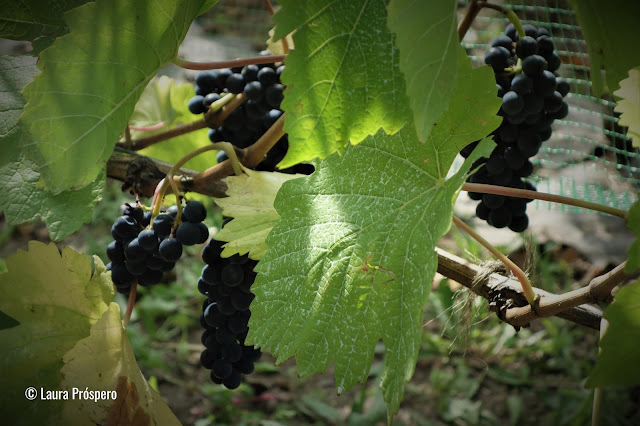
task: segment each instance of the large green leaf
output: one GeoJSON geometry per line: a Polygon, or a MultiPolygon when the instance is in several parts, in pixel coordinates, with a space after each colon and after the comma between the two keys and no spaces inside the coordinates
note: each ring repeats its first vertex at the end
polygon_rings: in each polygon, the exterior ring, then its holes
{"type": "Polygon", "coordinates": [[[17,40],[32,40],[41,35],[46,35],[50,37],[63,34],[67,28],[64,18],[64,13],[87,2],[89,0],[23,0],[19,1],[9,0],[0,0],[0,10],[2,10],[2,15],[0,15],[0,38],[5,38],[17,40]]]}
{"type": "Polygon", "coordinates": [[[0,274],[0,311],[19,322],[19,326],[0,331],[0,369],[5,390],[0,406],[4,423],[14,425],[23,424],[28,425],[46,423],[54,424],[53,418],[63,409],[60,401],[25,400],[24,391],[30,386],[47,390],[60,390],[63,377],[60,373],[63,355],[75,346],[77,341],[89,335],[91,326],[99,320],[114,296],[113,286],[108,273],[99,258],[94,257],[95,268],[93,272],[91,261],[84,255],[67,248],[60,253],[54,244],[45,245],[39,242],[30,242],[28,252],[22,251],[7,259],[8,272],[0,274]]]}
{"type": "Polygon", "coordinates": [[[611,0],[607,1],[595,0],[570,0],[572,7],[576,13],[581,30],[587,42],[589,54],[593,92],[599,96],[606,91],[612,93],[619,88],[619,82],[625,78],[630,69],[640,65],[640,51],[637,47],[640,43],[640,33],[637,29],[638,21],[640,14],[640,3],[636,0],[611,0]],[[603,83],[601,71],[603,67],[606,74],[606,90],[603,83]]]}
{"type": "Polygon", "coordinates": [[[412,376],[419,348],[422,313],[437,264],[434,248],[438,238],[450,228],[453,202],[471,164],[481,153],[488,154],[492,144],[486,139],[453,177],[444,180],[456,155],[467,143],[482,138],[498,126],[500,119],[495,115],[501,102],[496,96],[492,71],[486,67],[473,70],[461,47],[456,89],[448,109],[424,143],[419,142],[413,125],[409,124],[391,137],[382,131],[347,149],[343,156],[333,155],[320,162],[312,176],[284,182],[274,204],[281,218],[267,238],[269,249],[258,265],[259,274],[252,289],[255,293],[248,340],[262,347],[270,347],[280,362],[293,356],[297,357],[299,374],[306,376],[324,370],[333,360],[338,392],[342,393],[367,377],[377,341],[382,338],[387,349],[382,385],[390,416],[398,410],[406,382],[412,376]]]}
{"type": "Polygon", "coordinates": [[[101,198],[104,185],[104,176],[101,176],[89,185],[77,191],[71,190],[64,191],[55,195],[41,187],[39,168],[33,161],[24,158],[18,145],[27,137],[18,123],[18,118],[26,101],[19,95],[22,89],[38,72],[33,57],[0,57],[0,79],[1,83],[0,102],[2,109],[0,113],[0,191],[3,195],[0,199],[0,210],[4,210],[5,216],[10,223],[20,223],[42,219],[46,223],[52,240],[60,240],[74,232],[92,219],[93,208],[101,198]]]}
{"type": "Polygon", "coordinates": [[[612,385],[636,385],[640,383],[640,346],[638,342],[640,334],[640,280],[622,288],[616,293],[614,302],[605,310],[604,317],[610,323],[600,343],[601,351],[594,367],[587,380],[587,386],[592,387],[612,385]]]}
{"type": "Polygon", "coordinates": [[[22,130],[18,125],[18,120],[26,102],[21,95],[22,90],[39,72],[36,66],[36,58],[25,56],[20,57],[6,56],[0,56],[0,167],[13,161],[20,157],[19,145],[22,137],[22,130]]]}
{"type": "Polygon", "coordinates": [[[446,110],[456,81],[454,77],[457,66],[457,48],[459,44],[457,30],[457,2],[453,0],[440,0],[425,2],[410,0],[391,0],[388,9],[388,21],[390,29],[396,34],[396,43],[400,52],[400,69],[405,74],[407,90],[419,139],[425,140],[439,116],[446,110]]]}
{"type": "Polygon", "coordinates": [[[640,67],[629,70],[629,77],[620,82],[620,89],[613,94],[621,98],[615,108],[615,111],[621,113],[619,124],[624,126],[628,126],[627,136],[631,138],[633,146],[640,147],[640,67]]]}
{"type": "Polygon", "coordinates": [[[282,107],[286,112],[285,129],[289,134],[289,150],[279,166],[283,168],[317,157],[324,158],[336,151],[343,152],[349,143],[356,144],[381,128],[392,134],[404,125],[408,108],[403,77],[398,66],[398,52],[394,45],[394,37],[386,25],[386,2],[382,0],[359,0],[349,1],[313,0],[307,1],[283,0],[281,10],[273,17],[277,24],[275,38],[279,39],[297,28],[294,35],[295,49],[288,54],[282,80],[287,87],[282,107]]]}
{"type": "Polygon", "coordinates": [[[65,424],[128,424],[145,425],[150,424],[181,425],[157,392],[151,388],[139,369],[130,343],[120,317],[120,309],[117,303],[112,302],[99,321],[92,326],[89,336],[79,341],[63,358],[65,364],[61,371],[64,378],[60,387],[72,394],[74,388],[117,392],[117,399],[102,399],[97,401],[82,399],[70,399],[64,406],[62,417],[65,424]]]}
{"type": "Polygon", "coordinates": [[[44,71],[23,91],[28,103],[21,120],[31,134],[30,142],[23,144],[29,156],[38,163],[46,187],[54,192],[83,187],[93,181],[103,168],[119,136],[123,131],[140,95],[157,70],[175,57],[178,48],[193,20],[205,5],[212,5],[214,1],[198,0],[140,0],[133,2],[99,0],[72,10],[64,16],[71,33],[57,39],[54,45],[42,52],[38,66],[44,71]]]}

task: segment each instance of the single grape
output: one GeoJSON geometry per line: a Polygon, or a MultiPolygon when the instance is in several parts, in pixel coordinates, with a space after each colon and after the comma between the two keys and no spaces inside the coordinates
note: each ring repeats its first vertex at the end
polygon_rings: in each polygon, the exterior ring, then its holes
{"type": "Polygon", "coordinates": [[[112,261],[116,262],[117,261],[124,261],[125,259],[124,248],[124,244],[120,241],[116,240],[109,243],[106,250],[107,257],[112,261]]]}
{"type": "Polygon", "coordinates": [[[170,262],[174,262],[178,260],[181,256],[183,251],[182,244],[175,238],[167,238],[161,242],[159,246],[159,254],[165,261],[170,262]]]}
{"type": "Polygon", "coordinates": [[[252,64],[246,66],[242,69],[241,73],[244,78],[246,82],[252,82],[256,80],[257,80],[257,75],[260,69],[257,65],[252,64]]]}
{"type": "Polygon", "coordinates": [[[534,55],[538,53],[538,44],[535,38],[528,35],[527,36],[520,38],[516,44],[516,54],[519,58],[523,59],[529,56],[534,55]]]}
{"type": "Polygon", "coordinates": [[[515,76],[511,83],[511,89],[517,93],[523,95],[530,93],[533,89],[534,81],[530,77],[523,73],[515,76]]]}
{"type": "Polygon", "coordinates": [[[491,210],[489,214],[488,221],[493,227],[500,229],[508,226],[511,222],[512,217],[511,212],[506,206],[502,206],[491,210]]]}
{"type": "Polygon", "coordinates": [[[232,374],[232,367],[231,363],[223,359],[216,359],[213,363],[212,368],[212,372],[217,378],[224,379],[228,377],[232,374]]]}
{"type": "Polygon", "coordinates": [[[160,283],[163,277],[163,272],[159,270],[154,270],[147,268],[140,277],[139,281],[141,285],[146,286],[151,286],[160,283]]]}
{"type": "Polygon", "coordinates": [[[284,85],[276,83],[268,87],[265,91],[265,99],[268,105],[274,108],[278,108],[283,100],[283,95],[284,85]]]}
{"type": "Polygon", "coordinates": [[[263,88],[262,84],[258,81],[253,81],[249,83],[244,87],[244,92],[247,99],[248,100],[256,102],[260,102],[263,99],[265,94],[263,88]]]}
{"type": "Polygon", "coordinates": [[[191,113],[196,115],[204,113],[207,109],[204,105],[203,100],[204,102],[204,97],[200,95],[196,95],[189,100],[188,104],[188,108],[191,113]]]}
{"type": "Polygon", "coordinates": [[[547,69],[547,62],[542,56],[536,55],[532,55],[525,58],[522,62],[522,68],[523,72],[529,76],[534,78],[542,74],[543,71],[547,69]]]}
{"type": "Polygon", "coordinates": [[[272,68],[268,67],[264,67],[258,72],[257,77],[258,81],[260,81],[265,89],[269,86],[276,83],[278,79],[276,72],[272,68]]]}
{"type": "Polygon", "coordinates": [[[219,94],[215,93],[210,93],[204,97],[203,100],[203,105],[208,108],[212,104],[217,101],[221,98],[219,94]]]}
{"type": "Polygon", "coordinates": [[[502,70],[508,67],[508,61],[511,55],[509,51],[503,47],[499,46],[497,47],[493,47],[486,53],[484,58],[485,64],[489,65],[496,70],[502,70]]]}
{"type": "Polygon", "coordinates": [[[242,376],[240,372],[232,368],[232,371],[230,375],[224,379],[223,380],[223,385],[227,388],[231,390],[238,388],[241,383],[242,379],[242,376]]]}
{"type": "Polygon", "coordinates": [[[155,231],[150,229],[146,229],[141,231],[137,239],[141,247],[146,251],[155,251],[159,244],[159,239],[155,231]]]}
{"type": "Polygon", "coordinates": [[[193,200],[188,202],[183,210],[182,216],[182,220],[195,223],[201,222],[205,219],[207,214],[205,206],[199,201],[193,200]]]}
{"type": "Polygon", "coordinates": [[[169,236],[174,222],[174,218],[167,214],[159,214],[153,219],[153,223],[152,227],[155,232],[159,238],[164,238],[169,236]]]}
{"type": "Polygon", "coordinates": [[[515,115],[522,111],[524,107],[524,103],[523,98],[519,96],[516,92],[512,91],[508,91],[503,98],[502,108],[507,114],[511,115],[515,115]]]}
{"type": "Polygon", "coordinates": [[[492,40],[490,44],[491,47],[502,47],[510,51],[513,49],[513,40],[509,37],[505,35],[499,35],[499,36],[492,40]]]}
{"type": "Polygon", "coordinates": [[[208,94],[215,91],[217,85],[216,81],[218,73],[214,70],[209,71],[204,71],[197,74],[195,78],[195,84],[204,91],[208,94]]]}
{"type": "Polygon", "coordinates": [[[124,215],[117,218],[112,227],[111,232],[114,240],[118,240],[123,241],[134,238],[138,235],[140,228],[137,221],[131,216],[124,215]]]}

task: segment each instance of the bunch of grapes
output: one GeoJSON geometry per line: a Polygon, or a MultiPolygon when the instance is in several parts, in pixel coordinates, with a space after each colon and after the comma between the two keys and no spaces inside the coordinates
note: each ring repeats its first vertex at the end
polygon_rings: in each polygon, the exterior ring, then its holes
{"type": "Polygon", "coordinates": [[[107,255],[111,262],[107,263],[107,269],[111,271],[112,280],[120,294],[128,294],[132,284],[136,282],[143,286],[151,286],[160,283],[164,272],[171,271],[182,254],[184,245],[202,244],[209,238],[208,227],[202,222],[206,216],[206,210],[202,203],[195,201],[189,201],[183,210],[177,227],[178,206],[174,205],[152,219],[151,211],[145,211],[139,206],[126,205],[123,214],[115,220],[111,230],[114,240],[107,247],[107,255]]]}
{"type": "Polygon", "coordinates": [[[212,370],[210,376],[213,383],[222,384],[229,389],[235,389],[241,384],[243,374],[253,373],[254,363],[261,357],[261,350],[245,345],[250,315],[249,306],[254,297],[250,290],[256,276],[253,270],[257,262],[250,260],[247,255],[242,256],[234,255],[228,258],[220,257],[223,243],[212,239],[202,252],[202,258],[207,264],[203,269],[198,284],[199,291],[207,297],[202,306],[201,325],[205,330],[202,335],[202,343],[205,347],[200,359],[203,367],[212,370]]]}
{"type": "MultiPolygon", "coordinates": [[[[283,113],[280,108],[284,87],[281,83],[280,77],[284,69],[282,64],[268,63],[270,64],[250,65],[228,69],[205,71],[198,74],[195,79],[196,86],[195,91],[196,95],[189,101],[188,108],[194,114],[201,114],[206,112],[211,104],[220,98],[222,94],[228,93],[237,94],[244,93],[246,101],[231,113],[220,127],[210,129],[208,135],[211,142],[229,142],[239,148],[246,148],[255,142],[266,130],[270,128],[283,113]]],[[[272,171],[285,155],[288,148],[287,136],[285,134],[269,152],[264,160],[258,165],[257,170],[272,171]]],[[[300,164],[280,172],[310,174],[313,166],[300,164]]],[[[227,159],[226,153],[220,151],[217,158],[220,163],[227,159]]]]}
{"type": "MultiPolygon", "coordinates": [[[[554,49],[554,45],[547,30],[524,24],[526,36],[519,38],[514,26],[510,24],[503,35],[499,36],[492,41],[490,50],[485,55],[485,63],[493,68],[497,84],[498,96],[502,98],[502,105],[498,114],[504,117],[502,124],[492,135],[497,145],[489,157],[480,159],[473,167],[481,166],[469,178],[469,182],[489,184],[521,189],[536,190],[535,186],[523,179],[533,174],[533,165],[530,158],[537,154],[543,142],[549,139],[552,133],[551,125],[555,119],[563,119],[568,113],[568,104],[563,100],[570,88],[568,81],[553,74],[562,64],[554,49]]],[[[476,209],[476,215],[496,228],[508,227],[515,232],[523,232],[528,226],[528,217],[526,213],[526,206],[529,200],[490,194],[470,192],[469,196],[474,200],[481,200],[476,209]]],[[[474,142],[463,149],[460,153],[466,158],[478,143],[474,142]]]]}

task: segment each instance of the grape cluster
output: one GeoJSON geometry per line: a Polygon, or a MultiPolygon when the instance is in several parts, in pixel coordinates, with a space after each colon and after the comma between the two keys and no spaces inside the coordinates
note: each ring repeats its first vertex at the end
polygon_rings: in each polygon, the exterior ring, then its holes
{"type": "MultiPolygon", "coordinates": [[[[284,87],[281,83],[280,76],[284,69],[282,64],[270,63],[200,72],[195,79],[195,96],[189,101],[188,108],[194,114],[201,114],[206,112],[211,104],[220,98],[222,94],[228,93],[237,94],[244,93],[246,101],[231,113],[220,127],[209,129],[208,135],[211,142],[227,141],[239,148],[246,148],[255,142],[283,113],[280,108],[284,87]]],[[[258,165],[257,170],[270,171],[283,159],[288,148],[288,140],[285,134],[269,152],[264,160],[258,165]]],[[[313,166],[300,164],[280,172],[291,173],[310,173],[313,166]]],[[[217,159],[220,163],[227,159],[226,153],[219,151],[217,159]]],[[[269,55],[266,51],[261,55],[269,55]]]]}
{"type": "MultiPolygon", "coordinates": [[[[553,74],[562,65],[547,29],[524,25],[526,36],[519,38],[514,26],[510,24],[504,34],[492,40],[491,47],[484,57],[485,63],[493,68],[498,90],[498,96],[502,98],[502,105],[498,114],[504,117],[502,124],[492,135],[497,145],[489,157],[480,159],[473,167],[480,167],[469,177],[469,182],[489,184],[522,189],[535,190],[535,186],[523,179],[533,174],[533,165],[530,158],[537,154],[543,142],[549,139],[552,133],[551,126],[554,120],[566,117],[568,113],[568,104],[563,100],[570,88],[568,81],[553,74]]],[[[528,226],[528,217],[526,213],[526,205],[529,200],[503,196],[470,192],[469,197],[474,200],[481,200],[476,209],[476,216],[497,228],[508,227],[515,232],[523,232],[528,226]]],[[[463,149],[460,153],[466,158],[478,143],[474,142],[463,149]]]]}
{"type": "Polygon", "coordinates": [[[261,357],[261,350],[244,344],[248,331],[248,323],[250,316],[249,307],[254,297],[250,290],[256,276],[253,270],[257,262],[250,260],[247,255],[242,256],[234,255],[228,258],[220,258],[223,243],[212,239],[202,252],[202,258],[207,264],[203,269],[198,284],[199,291],[208,298],[202,304],[203,313],[200,318],[201,325],[205,330],[202,335],[202,343],[205,347],[200,358],[202,366],[212,370],[210,376],[212,381],[217,384],[222,384],[229,389],[235,389],[240,385],[243,375],[253,373],[254,363],[261,357]]]}
{"type": "Polygon", "coordinates": [[[209,237],[208,227],[202,222],[206,216],[206,210],[202,203],[190,200],[182,211],[181,222],[173,232],[178,211],[178,207],[174,205],[152,219],[151,211],[144,211],[141,207],[126,205],[123,214],[115,220],[111,230],[114,240],[107,247],[107,255],[111,262],[106,266],[111,272],[112,280],[119,293],[125,294],[129,293],[131,285],[137,281],[141,286],[151,286],[160,283],[164,272],[171,271],[182,254],[184,245],[203,244],[209,237]]]}

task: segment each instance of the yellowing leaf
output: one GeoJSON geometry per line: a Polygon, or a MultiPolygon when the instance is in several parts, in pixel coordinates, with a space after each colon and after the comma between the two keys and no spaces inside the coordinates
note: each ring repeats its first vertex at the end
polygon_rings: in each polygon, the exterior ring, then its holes
{"type": "Polygon", "coordinates": [[[247,169],[243,175],[226,178],[228,198],[217,199],[216,203],[223,208],[223,215],[233,217],[233,221],[229,222],[215,237],[216,240],[227,242],[222,253],[223,258],[237,253],[241,255],[248,253],[251,259],[260,260],[265,253],[268,247],[265,242],[266,236],[280,217],[273,206],[276,195],[284,182],[293,179],[303,177],[303,175],[294,175],[281,173],[259,172],[247,169]]]}
{"type": "Polygon", "coordinates": [[[627,136],[631,138],[633,146],[640,147],[640,67],[635,67],[629,71],[629,77],[620,82],[620,89],[613,93],[621,98],[614,111],[621,113],[619,124],[628,127],[628,131],[627,136]]]}
{"type": "Polygon", "coordinates": [[[47,390],[60,390],[62,358],[79,340],[89,335],[91,326],[98,321],[114,297],[113,286],[108,273],[98,257],[94,257],[94,269],[92,273],[91,259],[68,248],[63,249],[62,255],[54,244],[47,245],[34,241],[29,243],[28,251],[20,251],[7,259],[7,272],[0,275],[0,311],[17,321],[20,325],[0,331],[0,368],[2,382],[9,386],[0,404],[4,424],[42,424],[43,419],[53,419],[62,408],[60,401],[25,400],[24,391],[30,386],[47,390]]]}
{"type": "Polygon", "coordinates": [[[120,317],[120,307],[115,303],[111,303],[109,308],[92,328],[89,336],[77,342],[74,348],[64,355],[64,366],[61,371],[64,377],[62,388],[72,393],[73,389],[101,391],[116,391],[117,399],[102,399],[98,401],[82,399],[71,399],[64,405],[63,419],[68,423],[147,425],[153,424],[180,425],[179,421],[166,405],[158,393],[151,388],[140,371],[120,317]]]}

